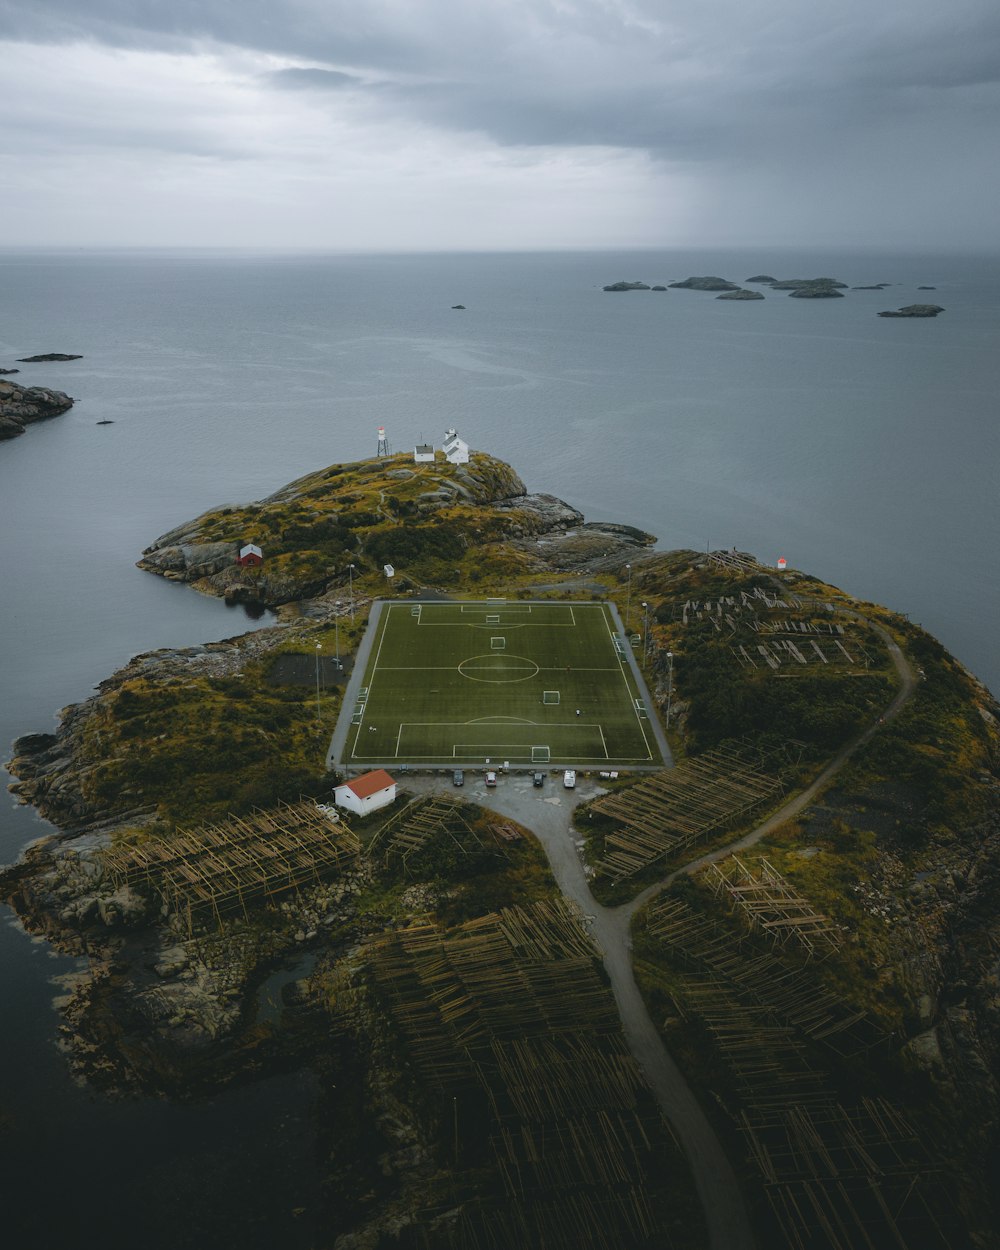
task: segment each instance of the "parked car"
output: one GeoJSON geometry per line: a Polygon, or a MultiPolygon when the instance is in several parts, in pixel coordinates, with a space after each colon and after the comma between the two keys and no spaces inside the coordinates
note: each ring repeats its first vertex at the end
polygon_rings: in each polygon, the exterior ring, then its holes
{"type": "Polygon", "coordinates": [[[540,772],[535,772],[533,775],[533,786],[540,789],[544,783],[544,773],[540,772]]]}
{"type": "Polygon", "coordinates": [[[460,787],[464,785],[464,771],[460,769],[455,769],[453,775],[453,786],[460,787]]]}
{"type": "Polygon", "coordinates": [[[495,787],[497,783],[497,773],[491,770],[486,772],[485,777],[485,783],[487,787],[495,787]]]}
{"type": "Polygon", "coordinates": [[[563,782],[564,788],[569,789],[574,789],[576,785],[576,770],[568,769],[564,771],[563,782]]]}

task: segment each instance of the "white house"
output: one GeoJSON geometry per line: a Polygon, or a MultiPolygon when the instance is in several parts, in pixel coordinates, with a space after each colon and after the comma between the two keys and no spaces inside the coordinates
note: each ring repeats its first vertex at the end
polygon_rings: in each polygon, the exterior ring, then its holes
{"type": "Polygon", "coordinates": [[[446,432],[443,445],[443,450],[447,460],[453,464],[460,464],[469,463],[470,453],[469,445],[458,436],[455,429],[451,429],[446,432]]]}
{"type": "Polygon", "coordinates": [[[365,816],[393,802],[396,796],[396,783],[386,771],[381,769],[370,772],[336,787],[334,791],[334,800],[336,805],[361,816],[365,816]]]}
{"type": "Polygon", "coordinates": [[[414,463],[433,463],[435,459],[435,455],[434,446],[427,444],[420,444],[415,446],[414,451],[414,463]]]}

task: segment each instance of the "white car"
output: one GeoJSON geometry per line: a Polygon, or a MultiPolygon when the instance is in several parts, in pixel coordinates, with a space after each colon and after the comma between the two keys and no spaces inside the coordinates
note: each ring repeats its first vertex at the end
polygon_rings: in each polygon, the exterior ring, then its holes
{"type": "Polygon", "coordinates": [[[564,771],[563,782],[564,788],[569,789],[574,789],[576,785],[576,770],[568,769],[564,771]]]}

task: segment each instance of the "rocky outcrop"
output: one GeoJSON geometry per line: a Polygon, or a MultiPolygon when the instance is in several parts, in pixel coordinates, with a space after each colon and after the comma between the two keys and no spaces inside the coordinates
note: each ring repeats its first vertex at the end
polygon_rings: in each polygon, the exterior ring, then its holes
{"type": "Polygon", "coordinates": [[[169,534],[157,540],[138,563],[140,567],[159,574],[173,580],[192,581],[209,576],[231,566],[236,566],[239,549],[238,542],[202,543],[188,540],[194,535],[183,534],[179,542],[171,543],[169,534]]]}
{"type": "Polygon", "coordinates": [[[877,316],[889,318],[932,318],[946,310],[941,306],[927,304],[915,304],[906,306],[894,311],[880,311],[877,316]]]}
{"type": "Polygon", "coordinates": [[[761,300],[765,298],[762,293],[743,288],[738,290],[724,292],[715,298],[722,300],[761,300]]]}
{"type": "Polygon", "coordinates": [[[24,387],[10,381],[0,380],[0,439],[13,438],[23,433],[27,424],[59,415],[69,410],[73,406],[74,400],[64,393],[40,387],[24,387]]]}
{"type": "Polygon", "coordinates": [[[607,292],[621,292],[633,290],[651,290],[650,286],[642,282],[634,282],[620,281],[612,284],[606,285],[601,289],[607,292]]]}
{"type": "Polygon", "coordinates": [[[509,515],[516,512],[519,519],[524,518],[525,524],[524,532],[545,532],[555,529],[564,529],[581,524],[584,520],[584,515],[562,500],[550,494],[539,493],[501,500],[494,504],[495,510],[509,515]]]}
{"type": "Polygon", "coordinates": [[[917,288],[919,290],[936,290],[936,287],[932,286],[922,285],[917,288]]]}
{"type": "Polygon", "coordinates": [[[75,360],[83,358],[82,355],[58,353],[45,353],[23,358],[19,358],[19,363],[31,363],[58,362],[75,360]]]}
{"type": "Polygon", "coordinates": [[[851,290],[882,290],[891,285],[890,283],[876,283],[878,284],[853,286],[851,290]]]}
{"type": "Polygon", "coordinates": [[[508,464],[482,452],[474,452],[466,465],[440,462],[424,467],[416,482],[412,458],[402,455],[330,467],[295,480],[258,503],[214,509],[166,533],[145,549],[137,567],[176,580],[189,582],[199,590],[233,602],[270,608],[311,599],[346,581],[348,566],[354,564],[356,577],[361,569],[382,568],[390,545],[401,561],[407,556],[410,569],[439,554],[454,566],[476,545],[505,537],[501,527],[483,529],[484,510],[503,500],[515,508],[525,493],[524,483],[508,464]],[[239,548],[250,541],[263,549],[263,563],[252,568],[238,564],[239,548]],[[395,535],[396,527],[405,527],[405,535],[395,535]]]}
{"type": "Polygon", "coordinates": [[[0,376],[6,376],[15,374],[20,372],[17,368],[10,369],[4,368],[0,368],[0,376]]]}
{"type": "Polygon", "coordinates": [[[694,276],[682,281],[673,282],[669,284],[672,289],[687,289],[712,292],[727,291],[735,291],[740,289],[738,285],[716,276],[694,276]]]}
{"type": "Polygon", "coordinates": [[[745,280],[750,283],[765,284],[773,284],[778,280],[771,276],[764,274],[760,274],[749,278],[745,280]]]}
{"type": "Polygon", "coordinates": [[[843,298],[843,292],[831,286],[805,286],[793,290],[788,293],[791,298],[808,299],[843,298]]]}

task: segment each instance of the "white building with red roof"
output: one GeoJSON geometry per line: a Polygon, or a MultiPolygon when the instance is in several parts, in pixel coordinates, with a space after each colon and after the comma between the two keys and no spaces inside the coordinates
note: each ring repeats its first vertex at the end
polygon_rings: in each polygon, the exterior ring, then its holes
{"type": "Polygon", "coordinates": [[[368,773],[334,788],[334,801],[337,806],[361,816],[365,816],[393,802],[396,796],[396,782],[385,770],[380,769],[368,773]]]}

